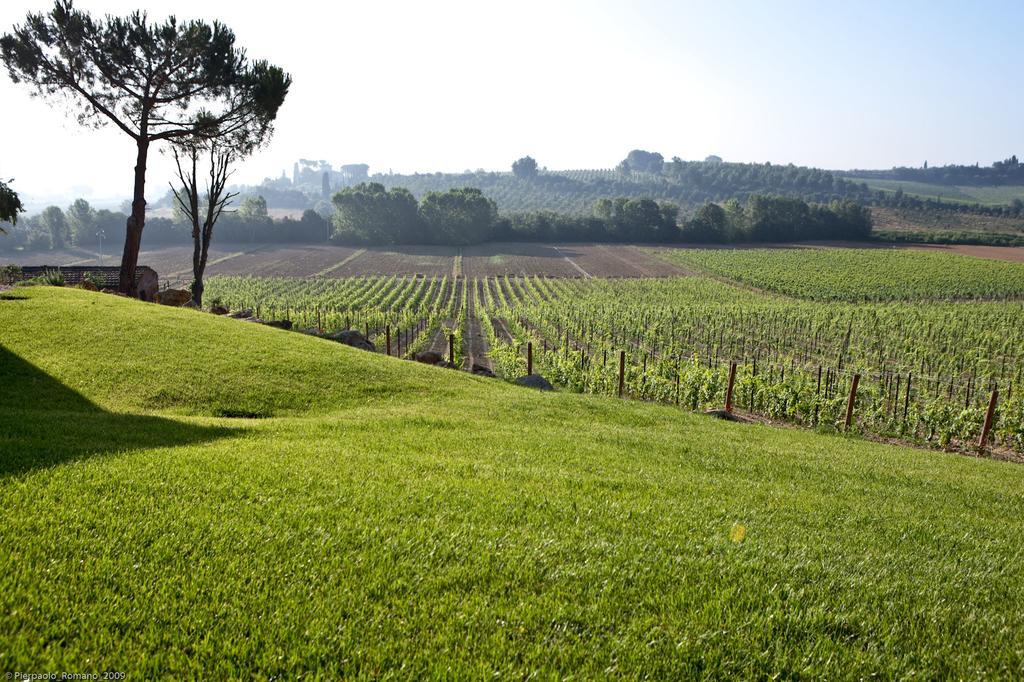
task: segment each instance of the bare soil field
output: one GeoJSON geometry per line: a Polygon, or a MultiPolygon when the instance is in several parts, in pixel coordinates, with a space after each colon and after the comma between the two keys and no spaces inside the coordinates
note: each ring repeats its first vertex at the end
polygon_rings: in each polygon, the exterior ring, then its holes
{"type": "Polygon", "coordinates": [[[558,248],[552,245],[535,243],[492,243],[467,247],[463,250],[462,271],[466,277],[479,277],[513,275],[531,275],[572,278],[586,276],[565,257],[572,258],[573,253],[570,248],[561,253],[558,248]]]}
{"type": "MultiPolygon", "coordinates": [[[[192,278],[192,268],[193,246],[176,246],[141,250],[139,257],[139,264],[151,267],[158,273],[161,283],[190,282],[192,278]]],[[[231,258],[259,247],[251,244],[219,244],[213,243],[209,249],[207,270],[209,274],[212,264],[231,258]]],[[[115,260],[110,264],[117,265],[120,261],[120,253],[115,260]]]]}
{"type": "MultiPolygon", "coordinates": [[[[328,245],[240,244],[214,244],[210,249],[207,274],[304,277],[343,277],[372,275],[441,276],[460,274],[466,277],[520,276],[524,275],[566,278],[625,278],[686,276],[692,274],[686,268],[659,259],[659,252],[668,249],[695,248],[903,248],[938,250],[991,259],[1024,262],[1024,247],[904,244],[857,242],[807,242],[790,244],[674,245],[493,243],[462,248],[430,245],[362,248],[328,245]]],[[[162,285],[176,286],[191,280],[192,248],[189,244],[142,249],[139,263],[156,269],[162,285]]],[[[99,265],[95,250],[74,248],[56,251],[24,252],[0,252],[0,264],[70,266],[99,265]]],[[[120,249],[105,250],[103,265],[112,266],[120,263],[120,249]]]]}
{"type": "MultiPolygon", "coordinates": [[[[121,254],[121,244],[105,245],[102,263],[100,263],[98,252],[92,249],[69,249],[53,251],[33,251],[6,253],[0,253],[0,264],[71,266],[116,266],[120,264],[121,254]]],[[[191,280],[192,260],[192,246],[164,246],[141,250],[139,256],[139,264],[148,266],[156,270],[162,281],[173,281],[186,276],[191,280]]],[[[220,259],[242,250],[252,250],[252,245],[224,245],[212,245],[209,252],[209,262],[220,259]]]]}
{"type": "Polygon", "coordinates": [[[977,245],[911,245],[914,249],[927,250],[939,250],[951,253],[955,253],[982,258],[1001,260],[1020,263],[1024,263],[1024,247],[1008,247],[977,245]]]}
{"type": "MultiPolygon", "coordinates": [[[[85,265],[97,265],[97,255],[95,251],[79,248],[52,251],[22,251],[0,252],[0,265],[41,266],[51,265],[56,266],[85,265]]],[[[112,257],[108,252],[104,258],[104,265],[115,265],[120,263],[120,250],[112,257]]]]}
{"type": "Polygon", "coordinates": [[[592,277],[611,278],[665,277],[684,276],[691,274],[679,266],[663,261],[644,251],[642,247],[619,244],[569,244],[556,247],[564,254],[569,257],[592,277]]]}
{"type": "Polygon", "coordinates": [[[249,275],[295,277],[327,276],[337,266],[359,250],[354,247],[327,245],[269,245],[253,250],[251,249],[236,256],[211,263],[207,270],[207,275],[249,275]]]}
{"type": "Polygon", "coordinates": [[[417,274],[427,276],[443,276],[452,274],[458,249],[454,247],[426,245],[416,246],[369,247],[362,253],[329,272],[326,276],[335,277],[343,277],[373,275],[389,275],[412,276],[417,274]]]}

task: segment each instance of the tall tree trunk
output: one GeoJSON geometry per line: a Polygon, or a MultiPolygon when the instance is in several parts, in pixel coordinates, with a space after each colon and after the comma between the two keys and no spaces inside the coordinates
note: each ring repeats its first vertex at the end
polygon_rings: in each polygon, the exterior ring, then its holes
{"type": "MultiPolygon", "coordinates": [[[[206,284],[203,281],[203,276],[206,271],[206,262],[210,252],[210,240],[213,236],[213,225],[208,225],[203,231],[203,246],[202,253],[194,254],[199,256],[199,260],[195,262],[193,269],[193,274],[195,277],[195,282],[193,282],[193,300],[196,301],[196,305],[203,305],[203,292],[206,288],[206,284]]],[[[200,246],[198,241],[196,244],[197,251],[200,246]]]]}
{"type": "Polygon", "coordinates": [[[195,277],[195,278],[191,286],[192,300],[196,306],[201,307],[202,305],[203,294],[205,287],[201,273],[195,277]]]}
{"type": "Polygon", "coordinates": [[[197,220],[194,218],[193,241],[193,281],[190,288],[192,295],[192,300],[196,305],[201,307],[204,288],[203,279],[203,275],[205,268],[205,250],[202,245],[202,239],[197,220]]]}
{"type": "Polygon", "coordinates": [[[122,258],[119,279],[119,291],[125,294],[135,296],[136,269],[141,243],[141,239],[145,221],[145,177],[149,143],[144,134],[137,141],[138,148],[131,215],[127,219],[126,236],[122,258]]]}

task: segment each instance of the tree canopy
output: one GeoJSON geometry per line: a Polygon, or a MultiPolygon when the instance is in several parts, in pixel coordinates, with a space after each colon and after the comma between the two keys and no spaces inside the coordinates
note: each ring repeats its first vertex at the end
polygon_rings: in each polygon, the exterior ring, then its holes
{"type": "Polygon", "coordinates": [[[334,221],[339,240],[382,244],[411,243],[422,241],[417,200],[409,191],[403,188],[388,190],[378,183],[362,183],[353,187],[348,187],[335,194],[332,201],[335,208],[334,221]]]}
{"type": "Polygon", "coordinates": [[[1015,185],[1024,184],[1024,165],[1015,154],[1003,160],[994,161],[990,166],[985,167],[978,164],[968,165],[929,166],[926,161],[921,168],[897,167],[890,170],[853,170],[844,172],[849,175],[866,178],[901,180],[944,185],[1015,185]]]}
{"type": "Polygon", "coordinates": [[[248,196],[242,200],[239,210],[239,216],[244,219],[249,220],[264,220],[268,218],[268,211],[266,199],[260,195],[248,196]]]}
{"type": "Polygon", "coordinates": [[[50,238],[51,248],[56,249],[62,249],[67,245],[70,240],[71,236],[68,224],[63,211],[57,206],[49,206],[40,214],[40,221],[44,231],[48,233],[50,238]]]}
{"type": "Polygon", "coordinates": [[[96,213],[86,199],[78,198],[68,208],[65,213],[72,239],[76,243],[81,243],[91,241],[91,237],[96,231],[96,213]]]}
{"type": "Polygon", "coordinates": [[[425,195],[420,205],[420,214],[427,232],[433,242],[461,245],[490,240],[493,228],[498,216],[496,203],[485,195],[477,188],[466,187],[445,192],[432,192],[425,195]]]}
{"type": "MultiPolygon", "coordinates": [[[[264,61],[250,61],[243,50],[235,45],[235,33],[219,22],[190,21],[179,23],[173,15],[161,23],[150,22],[145,12],[97,20],[74,7],[72,0],[58,0],[49,13],[30,13],[24,22],[0,38],[0,53],[12,80],[32,87],[37,94],[50,97],[65,96],[82,125],[114,125],[135,141],[137,149],[133,196],[122,259],[120,290],[127,293],[132,290],[145,217],[145,183],[148,149],[152,143],[190,138],[220,139],[271,127],[292,80],[281,69],[264,61]]],[[[247,134],[235,138],[240,142],[254,137],[247,134]]]]}
{"type": "MultiPolygon", "coordinates": [[[[25,210],[18,195],[7,183],[0,181],[0,222],[8,222],[14,225],[17,221],[18,214],[25,210]]],[[[0,226],[0,234],[5,231],[0,226]]]]}
{"type": "Polygon", "coordinates": [[[512,165],[512,172],[516,177],[524,179],[532,179],[536,177],[538,173],[538,164],[531,156],[525,156],[515,161],[512,165]]]}
{"type": "Polygon", "coordinates": [[[660,153],[634,149],[629,152],[626,159],[621,163],[630,170],[651,173],[661,173],[664,165],[664,157],[660,153]]]}

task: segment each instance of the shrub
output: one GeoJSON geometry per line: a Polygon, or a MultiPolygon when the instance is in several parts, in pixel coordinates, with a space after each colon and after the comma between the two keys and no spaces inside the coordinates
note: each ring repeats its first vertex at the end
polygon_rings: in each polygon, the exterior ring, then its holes
{"type": "Polygon", "coordinates": [[[0,268],[0,283],[5,284],[11,284],[20,280],[22,276],[23,272],[21,267],[17,265],[12,264],[0,268]]]}
{"type": "Polygon", "coordinates": [[[82,284],[87,283],[99,290],[105,286],[105,280],[100,273],[90,271],[83,274],[82,279],[82,284]]]}
{"type": "Polygon", "coordinates": [[[43,274],[23,281],[17,282],[18,286],[65,286],[65,279],[59,268],[54,270],[46,270],[43,274]]]}

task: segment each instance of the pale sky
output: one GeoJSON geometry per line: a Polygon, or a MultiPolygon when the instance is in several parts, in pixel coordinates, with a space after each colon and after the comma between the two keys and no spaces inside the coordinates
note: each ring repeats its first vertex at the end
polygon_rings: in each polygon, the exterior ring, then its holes
{"type": "MultiPolygon", "coordinates": [[[[787,163],[833,168],[887,168],[897,165],[990,162],[1024,152],[1024,49],[1024,2],[843,2],[571,1],[459,2],[415,0],[256,3],[180,0],[172,4],[179,18],[220,19],[233,29],[251,57],[267,59],[291,72],[295,83],[280,113],[272,144],[240,167],[234,180],[253,184],[288,169],[297,158],[325,159],[335,164],[364,162],[375,172],[506,170],[514,159],[529,153],[550,169],[612,167],[635,147],[696,160],[715,153],[728,160],[787,163]]],[[[77,193],[93,199],[129,196],[135,150],[131,139],[114,129],[84,130],[60,107],[30,97],[27,86],[13,84],[0,69],[4,138],[0,170],[27,199],[77,193]]],[[[49,9],[53,2],[6,0],[0,6],[0,31],[6,32],[28,12],[49,9]]],[[[170,175],[164,158],[154,154],[148,180],[150,201],[164,195],[170,175]]],[[[81,0],[75,4],[95,14],[128,14],[139,2],[81,0]]],[[[144,6],[153,18],[165,18],[167,4],[150,2],[144,6]]]]}

